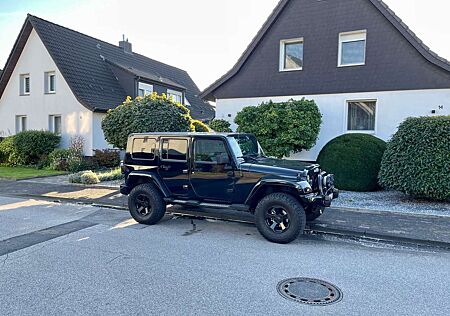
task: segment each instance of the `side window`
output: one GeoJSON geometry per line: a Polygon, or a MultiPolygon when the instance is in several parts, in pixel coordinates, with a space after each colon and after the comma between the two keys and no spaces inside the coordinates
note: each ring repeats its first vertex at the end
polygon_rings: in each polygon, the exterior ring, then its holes
{"type": "Polygon", "coordinates": [[[194,158],[196,163],[221,164],[225,164],[229,163],[229,156],[224,143],[222,140],[203,139],[199,139],[195,141],[194,150],[194,158]]]}
{"type": "Polygon", "coordinates": [[[144,137],[146,138],[136,138],[133,140],[132,151],[132,158],[135,159],[139,159],[152,160],[155,158],[156,144],[156,139],[152,138],[144,137]]]}
{"type": "Polygon", "coordinates": [[[187,154],[188,144],[187,140],[183,139],[163,139],[162,144],[162,153],[161,158],[164,160],[187,161],[187,154]]]}

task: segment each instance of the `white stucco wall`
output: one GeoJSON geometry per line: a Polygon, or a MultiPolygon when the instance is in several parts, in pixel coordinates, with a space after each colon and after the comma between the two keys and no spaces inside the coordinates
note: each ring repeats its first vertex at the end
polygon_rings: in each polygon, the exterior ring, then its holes
{"type": "Polygon", "coordinates": [[[291,99],[301,99],[302,97],[315,100],[323,116],[323,121],[317,144],[309,151],[305,151],[291,156],[292,159],[310,160],[312,161],[316,159],[322,147],[332,139],[347,132],[347,101],[354,100],[377,100],[375,130],[373,135],[387,141],[395,132],[399,124],[407,117],[422,116],[432,115],[432,110],[436,110],[436,115],[450,115],[450,88],[443,90],[422,90],[378,92],[300,96],[265,97],[259,98],[219,99],[216,102],[216,118],[228,120],[232,125],[232,128],[235,129],[234,119],[236,115],[243,107],[250,106],[255,106],[270,100],[274,102],[282,102],[291,99]]]}
{"type": "Polygon", "coordinates": [[[102,120],[105,116],[107,114],[101,113],[93,113],[93,149],[102,149],[113,148],[113,146],[112,146],[106,142],[101,125],[102,120]]]}
{"type": "Polygon", "coordinates": [[[49,130],[49,115],[62,115],[62,147],[68,147],[71,136],[80,135],[85,139],[85,155],[92,155],[93,143],[93,113],[78,102],[37,34],[33,29],[11,77],[0,100],[0,136],[6,136],[15,134],[16,115],[27,115],[27,130],[49,130]],[[56,94],[45,94],[44,85],[44,73],[55,70],[56,76],[56,94]],[[30,74],[30,95],[20,96],[20,74],[30,74]]]}

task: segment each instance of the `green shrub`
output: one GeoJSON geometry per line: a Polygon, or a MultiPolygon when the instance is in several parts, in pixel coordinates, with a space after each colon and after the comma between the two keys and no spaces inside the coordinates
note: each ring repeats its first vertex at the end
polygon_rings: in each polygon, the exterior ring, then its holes
{"type": "Polygon", "coordinates": [[[193,128],[195,132],[210,132],[210,130],[208,126],[204,123],[198,120],[192,120],[192,122],[193,128]]]}
{"type": "Polygon", "coordinates": [[[209,124],[210,129],[211,129],[216,132],[221,132],[228,133],[232,132],[231,128],[229,127],[231,126],[229,122],[223,119],[213,119],[209,124]]]}
{"type": "Polygon", "coordinates": [[[14,136],[10,136],[5,138],[0,142],[0,164],[3,164],[9,166],[17,165],[22,164],[18,156],[14,146],[14,136]]]}
{"type": "Polygon", "coordinates": [[[256,135],[263,148],[268,155],[278,157],[288,156],[301,151],[311,149],[315,144],[320,130],[320,126],[322,121],[320,112],[314,101],[302,99],[298,101],[292,100],[280,103],[273,103],[272,101],[256,106],[247,107],[237,114],[235,121],[238,126],[238,132],[251,133],[256,135]]]}
{"type": "Polygon", "coordinates": [[[69,175],[69,182],[71,183],[90,184],[96,184],[100,182],[96,174],[92,171],[88,170],[89,171],[83,171],[73,174],[69,175]]]}
{"type": "Polygon", "coordinates": [[[138,97],[135,99],[128,98],[125,102],[114,109],[108,111],[102,122],[102,127],[106,140],[111,144],[118,148],[125,149],[128,137],[131,133],[148,132],[181,132],[192,131],[191,124],[192,119],[189,114],[189,110],[184,106],[167,99],[165,95],[159,96],[155,93],[142,97],[138,97]]]}
{"type": "Polygon", "coordinates": [[[31,130],[25,131],[19,133],[14,136],[13,141],[14,147],[18,158],[21,163],[28,165],[35,165],[41,160],[43,156],[47,156],[59,145],[61,137],[51,132],[47,131],[42,131],[31,130]]]}
{"type": "Polygon", "coordinates": [[[78,172],[97,169],[98,167],[94,162],[92,158],[88,157],[82,157],[82,158],[69,161],[68,167],[68,171],[73,172],[73,173],[78,172]]]}
{"type": "Polygon", "coordinates": [[[122,173],[120,168],[112,169],[113,170],[106,172],[102,172],[98,174],[98,179],[102,182],[107,181],[120,180],[124,178],[124,176],[122,173]]]}
{"type": "Polygon", "coordinates": [[[49,163],[49,167],[54,170],[64,171],[68,171],[69,169],[69,165],[74,161],[78,161],[82,159],[82,157],[78,152],[73,150],[74,149],[68,148],[70,149],[56,149],[49,154],[48,159],[49,163]]]}
{"type": "Polygon", "coordinates": [[[383,158],[379,175],[380,184],[387,189],[393,189],[413,196],[419,198],[425,198],[435,200],[450,200],[450,116],[428,117],[408,118],[400,125],[398,130],[389,142],[383,158]]]}
{"type": "Polygon", "coordinates": [[[94,150],[94,153],[93,162],[101,168],[111,168],[119,166],[120,162],[120,154],[119,150],[113,149],[106,149],[104,150],[94,150]]]}
{"type": "Polygon", "coordinates": [[[371,135],[363,134],[345,134],[330,141],[321,151],[318,157],[317,161],[324,170],[335,175],[335,183],[337,188],[344,190],[365,192],[379,189],[377,176],[380,169],[381,160],[387,144],[382,140],[371,135]]]}

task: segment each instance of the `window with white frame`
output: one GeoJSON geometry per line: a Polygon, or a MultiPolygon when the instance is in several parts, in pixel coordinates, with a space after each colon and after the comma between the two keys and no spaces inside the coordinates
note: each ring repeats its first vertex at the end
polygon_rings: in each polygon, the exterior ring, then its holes
{"type": "Polygon", "coordinates": [[[304,45],[303,38],[298,38],[296,39],[282,40],[280,43],[280,56],[279,71],[288,71],[303,70],[303,47],[304,45]]]}
{"type": "Polygon", "coordinates": [[[61,115],[50,115],[49,118],[49,131],[50,131],[56,134],[60,135],[62,130],[62,119],[61,115]]]}
{"type": "Polygon", "coordinates": [[[347,101],[347,131],[371,132],[375,132],[376,120],[376,101],[372,100],[367,101],[347,101]]]}
{"type": "Polygon", "coordinates": [[[183,93],[180,91],[173,90],[169,89],[167,89],[167,96],[168,98],[172,98],[172,101],[179,103],[183,103],[183,93]]]}
{"type": "Polygon", "coordinates": [[[362,31],[358,31],[342,33],[339,34],[339,42],[338,65],[339,67],[364,65],[366,57],[366,45],[367,31],[363,29],[362,31]]]}
{"type": "Polygon", "coordinates": [[[31,88],[30,85],[30,75],[28,74],[23,74],[21,75],[20,76],[20,95],[29,95],[30,93],[31,88]]]}
{"type": "Polygon", "coordinates": [[[153,91],[153,85],[145,83],[139,82],[138,89],[138,96],[139,96],[143,97],[152,93],[153,91]]]}
{"type": "Polygon", "coordinates": [[[45,93],[51,94],[56,92],[56,77],[55,72],[51,71],[53,72],[46,72],[45,75],[45,79],[44,77],[45,82],[44,87],[45,85],[45,93]]]}
{"type": "Polygon", "coordinates": [[[16,127],[16,133],[17,133],[28,130],[27,129],[27,116],[23,115],[17,115],[16,118],[16,124],[15,129],[16,127]]]}

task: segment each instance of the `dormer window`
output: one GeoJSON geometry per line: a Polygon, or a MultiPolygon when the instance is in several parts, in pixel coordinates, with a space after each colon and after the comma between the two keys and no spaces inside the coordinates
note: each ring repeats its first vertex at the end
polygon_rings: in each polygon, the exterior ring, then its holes
{"type": "Polygon", "coordinates": [[[167,96],[168,98],[172,98],[172,101],[178,103],[183,103],[183,93],[179,91],[168,89],[167,92],[167,96]]]}
{"type": "Polygon", "coordinates": [[[366,51],[366,41],[367,33],[366,29],[361,31],[349,32],[339,34],[339,54],[338,66],[341,67],[354,66],[365,65],[366,51]]]}
{"type": "Polygon", "coordinates": [[[55,72],[47,72],[46,71],[44,81],[45,79],[45,93],[50,94],[56,93],[56,77],[55,72]]]}
{"type": "Polygon", "coordinates": [[[24,74],[20,75],[20,95],[30,95],[30,75],[28,74],[24,74]]]}
{"type": "Polygon", "coordinates": [[[140,82],[139,81],[138,92],[138,96],[145,97],[143,96],[150,95],[152,92],[153,94],[153,85],[148,84],[140,82]]]}

